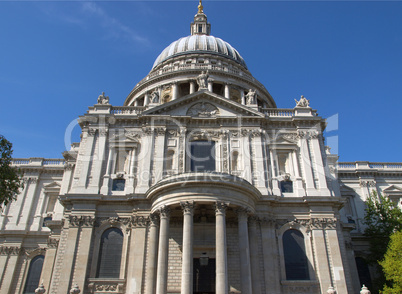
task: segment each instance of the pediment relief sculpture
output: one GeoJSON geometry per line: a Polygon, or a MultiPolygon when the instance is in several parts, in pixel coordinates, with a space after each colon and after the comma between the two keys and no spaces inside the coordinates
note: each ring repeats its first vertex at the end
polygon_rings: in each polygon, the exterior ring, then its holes
{"type": "Polygon", "coordinates": [[[195,104],[187,110],[187,115],[194,117],[202,117],[206,118],[211,117],[216,117],[219,113],[219,112],[218,108],[211,104],[209,103],[201,102],[195,104]]]}

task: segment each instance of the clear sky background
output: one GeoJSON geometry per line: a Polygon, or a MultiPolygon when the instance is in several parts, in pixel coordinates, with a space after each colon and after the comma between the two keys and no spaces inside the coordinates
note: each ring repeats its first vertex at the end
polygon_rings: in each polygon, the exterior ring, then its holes
{"type": "MultiPolygon", "coordinates": [[[[245,60],[251,73],[267,88],[280,108],[294,108],[294,99],[304,95],[320,116],[329,118],[327,141],[340,156],[340,161],[385,161],[402,162],[402,2],[319,1],[203,1],[205,12],[212,27],[212,35],[222,38],[238,50],[245,60]]],[[[36,157],[61,158],[65,147],[64,136],[67,126],[96,102],[98,95],[104,90],[112,105],[120,106],[136,83],[147,75],[159,53],[173,41],[190,34],[190,23],[197,11],[198,1],[65,1],[0,1],[0,133],[13,143],[14,157],[36,157]]],[[[73,141],[79,141],[79,128],[75,128],[73,141]]]]}

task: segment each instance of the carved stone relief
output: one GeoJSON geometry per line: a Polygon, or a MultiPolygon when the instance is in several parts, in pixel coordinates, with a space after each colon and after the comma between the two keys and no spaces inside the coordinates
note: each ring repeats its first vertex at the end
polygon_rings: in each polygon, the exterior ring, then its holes
{"type": "Polygon", "coordinates": [[[191,107],[188,109],[187,114],[188,116],[197,117],[215,117],[219,115],[219,111],[217,107],[209,103],[205,102],[201,102],[195,104],[191,107]]]}

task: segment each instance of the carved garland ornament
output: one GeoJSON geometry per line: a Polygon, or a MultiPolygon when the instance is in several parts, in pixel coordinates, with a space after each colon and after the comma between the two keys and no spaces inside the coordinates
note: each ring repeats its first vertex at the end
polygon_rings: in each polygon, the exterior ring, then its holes
{"type": "Polygon", "coordinates": [[[24,250],[20,247],[14,246],[0,246],[0,255],[19,255],[24,250]]]}
{"type": "Polygon", "coordinates": [[[76,216],[74,215],[69,217],[69,222],[71,227],[79,227],[81,226],[86,227],[90,227],[94,226],[95,222],[95,218],[91,216],[76,216]]]}

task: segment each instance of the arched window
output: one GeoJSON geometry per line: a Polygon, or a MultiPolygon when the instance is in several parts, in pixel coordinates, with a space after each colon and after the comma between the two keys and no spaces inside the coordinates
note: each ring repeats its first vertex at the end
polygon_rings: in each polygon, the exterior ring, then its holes
{"type": "Polygon", "coordinates": [[[39,286],[40,278],[44,261],[44,256],[42,255],[38,255],[31,260],[27,277],[24,289],[24,294],[33,294],[35,293],[35,289],[39,286]]]}
{"type": "Polygon", "coordinates": [[[99,278],[119,278],[120,274],[120,269],[122,253],[123,241],[123,234],[121,230],[117,228],[109,228],[102,234],[100,244],[97,272],[96,277],[99,278]]]}
{"type": "Polygon", "coordinates": [[[308,262],[305,249],[304,236],[299,230],[291,229],[286,231],[283,235],[283,247],[285,264],[286,276],[286,280],[309,280],[308,262]]]}

